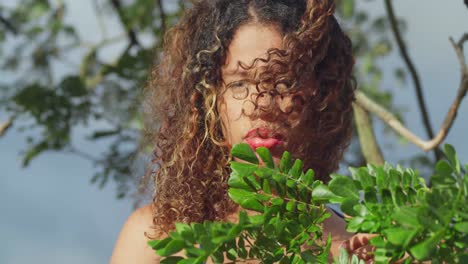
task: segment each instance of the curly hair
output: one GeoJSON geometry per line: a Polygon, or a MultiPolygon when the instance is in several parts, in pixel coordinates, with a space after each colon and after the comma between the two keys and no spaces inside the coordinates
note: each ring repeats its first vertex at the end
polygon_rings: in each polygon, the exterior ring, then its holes
{"type": "MultiPolygon", "coordinates": [[[[273,90],[282,82],[292,91],[307,90],[309,95],[304,97],[298,128],[291,132],[290,138],[303,138],[306,131],[307,141],[288,142],[288,149],[297,157],[303,159],[306,167],[313,168],[318,178],[326,182],[330,173],[336,170],[350,139],[352,127],[352,105],[355,86],[351,72],[354,62],[349,38],[344,34],[333,14],[335,7],[334,2],[330,0],[202,0],[193,2],[193,7],[185,11],[178,24],[165,34],[164,50],[161,61],[152,70],[149,83],[145,90],[146,106],[145,116],[146,130],[154,150],[153,164],[158,168],[148,172],[154,177],[155,187],[153,202],[153,222],[155,230],[159,233],[171,230],[176,222],[201,222],[205,220],[223,220],[238,208],[227,196],[230,154],[228,144],[222,132],[222,123],[217,108],[223,82],[221,69],[226,62],[227,51],[237,29],[249,23],[256,23],[277,28],[283,36],[283,49],[269,49],[267,59],[262,59],[266,64],[258,77],[258,83],[270,83],[273,90]],[[310,85],[312,78],[317,85],[310,85]]],[[[268,110],[271,115],[275,110],[271,106],[268,110]]]]}

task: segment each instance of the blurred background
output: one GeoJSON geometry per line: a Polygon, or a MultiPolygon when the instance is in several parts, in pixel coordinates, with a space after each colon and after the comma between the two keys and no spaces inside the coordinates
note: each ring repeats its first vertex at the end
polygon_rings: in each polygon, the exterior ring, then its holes
{"type": "MultiPolygon", "coordinates": [[[[145,149],[139,148],[141,128],[141,90],[145,83],[150,65],[157,62],[163,33],[176,22],[183,9],[191,6],[188,0],[1,0],[0,5],[0,202],[0,263],[107,263],[121,226],[134,208],[148,202],[152,189],[138,189],[139,181],[147,164],[145,149]]],[[[388,6],[377,0],[338,0],[337,11],[340,21],[353,40],[357,64],[355,71],[360,89],[396,115],[414,133],[425,139],[429,138],[423,122],[412,78],[398,50],[388,6]]],[[[448,39],[451,35],[457,42],[468,29],[468,9],[462,0],[441,1],[433,0],[393,0],[393,10],[397,19],[396,24],[419,75],[432,130],[437,133],[460,85],[461,69],[453,47],[448,39]]],[[[374,131],[386,161],[413,167],[426,177],[430,176],[435,159],[434,151],[425,153],[393,132],[374,116],[374,131]]],[[[468,102],[462,102],[457,118],[445,142],[454,145],[463,164],[468,162],[468,102]]],[[[357,166],[366,163],[356,136],[344,158],[340,171],[345,172],[348,166],[357,166]]]]}

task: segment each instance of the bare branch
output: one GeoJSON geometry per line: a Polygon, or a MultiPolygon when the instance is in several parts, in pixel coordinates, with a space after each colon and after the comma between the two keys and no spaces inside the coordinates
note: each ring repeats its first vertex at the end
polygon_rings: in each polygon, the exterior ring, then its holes
{"type": "Polygon", "coordinates": [[[466,96],[468,89],[468,73],[463,51],[463,44],[468,41],[468,34],[465,34],[457,44],[451,38],[451,42],[455,49],[458,58],[461,64],[462,74],[460,85],[455,99],[451,106],[437,135],[430,140],[426,141],[415,135],[410,131],[391,113],[370,99],[363,93],[359,91],[356,92],[356,103],[368,111],[375,114],[398,133],[411,142],[425,151],[429,151],[436,148],[446,137],[457,115],[458,110],[462,100],[466,96]]]}
{"type": "Polygon", "coordinates": [[[93,156],[78,149],[72,146],[69,146],[67,149],[69,153],[75,154],[76,155],[84,159],[97,164],[98,163],[100,163],[100,161],[98,158],[94,157],[93,156]]]}
{"type": "Polygon", "coordinates": [[[111,0],[112,5],[116,11],[127,33],[128,39],[129,39],[129,43],[126,49],[126,52],[134,46],[138,46],[141,47],[141,45],[137,37],[135,30],[128,26],[127,20],[123,12],[122,7],[120,0],[111,0]]]}
{"type": "Polygon", "coordinates": [[[465,56],[463,52],[463,46],[464,42],[468,41],[468,33],[465,33],[457,43],[456,43],[451,36],[449,39],[450,41],[455,50],[455,51],[461,67],[462,75],[468,75],[468,68],[465,61],[465,56]]]}
{"type": "Polygon", "coordinates": [[[353,109],[359,140],[361,147],[362,153],[367,163],[378,165],[384,165],[384,160],[383,155],[377,143],[373,129],[372,123],[368,112],[362,108],[359,104],[353,104],[353,109]]]}
{"type": "Polygon", "coordinates": [[[16,35],[18,33],[16,29],[11,23],[11,22],[2,16],[0,14],[0,23],[4,25],[6,29],[10,31],[12,34],[16,35]]]}
{"type": "Polygon", "coordinates": [[[164,37],[166,30],[167,27],[166,22],[166,14],[164,10],[162,0],[157,0],[160,13],[161,24],[161,28],[162,36],[164,37]]]}
{"type": "MultiPolygon", "coordinates": [[[[424,97],[423,90],[419,75],[414,64],[409,56],[406,46],[401,35],[401,33],[398,27],[398,23],[396,18],[391,0],[385,0],[385,4],[387,13],[390,21],[391,27],[395,37],[400,53],[404,61],[407,66],[413,81],[416,92],[418,104],[421,112],[425,129],[428,137],[430,138],[434,138],[434,133],[432,127],[427,109],[426,104],[424,97]]],[[[434,153],[436,159],[439,160],[441,156],[436,149],[434,153]]]]}
{"type": "Polygon", "coordinates": [[[14,122],[15,117],[10,117],[8,120],[2,123],[0,123],[0,137],[4,136],[8,129],[13,125],[13,120],[14,122]]]}

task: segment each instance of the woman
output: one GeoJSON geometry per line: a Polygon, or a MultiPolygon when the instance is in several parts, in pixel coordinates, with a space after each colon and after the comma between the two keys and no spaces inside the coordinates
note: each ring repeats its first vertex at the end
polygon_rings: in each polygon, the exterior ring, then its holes
{"type": "MultiPolygon", "coordinates": [[[[351,52],[351,44],[333,16],[334,3],[330,0],[202,0],[194,3],[192,8],[186,11],[179,23],[166,34],[163,59],[153,71],[150,83],[146,91],[150,110],[147,114],[148,127],[154,146],[155,163],[160,168],[153,172],[155,177],[155,193],[153,203],[138,210],[130,216],[122,230],[113,253],[111,263],[157,263],[158,259],[153,250],[146,245],[148,239],[163,238],[176,222],[236,221],[238,207],[227,197],[229,171],[230,149],[235,143],[248,142],[253,148],[261,146],[268,147],[277,161],[284,149],[303,160],[306,168],[312,168],[323,182],[329,181],[328,175],[336,169],[350,138],[351,130],[351,104],[353,100],[354,87],[351,72],[354,61],[351,52]]],[[[332,253],[336,255],[340,244],[351,236],[344,231],[344,221],[334,214],[325,224],[325,231],[333,233],[332,253]]],[[[348,243],[351,251],[362,243],[348,243]]]]}

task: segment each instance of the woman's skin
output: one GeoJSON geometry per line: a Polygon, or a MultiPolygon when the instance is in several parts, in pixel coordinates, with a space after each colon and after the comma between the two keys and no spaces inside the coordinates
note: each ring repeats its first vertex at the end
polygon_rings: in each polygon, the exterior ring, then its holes
{"type": "MultiPolygon", "coordinates": [[[[280,131],[286,135],[285,142],[287,144],[287,127],[282,127],[281,117],[272,122],[266,117],[254,120],[248,116],[255,110],[253,104],[248,101],[253,99],[249,96],[240,100],[236,93],[245,92],[245,83],[239,82],[247,78],[243,69],[238,66],[238,61],[249,66],[255,58],[266,56],[266,52],[271,48],[282,48],[282,36],[275,27],[251,23],[242,26],[238,29],[229,47],[225,65],[222,70],[225,87],[220,87],[222,96],[218,102],[218,108],[223,124],[223,132],[228,142],[231,146],[245,141],[246,134],[253,129],[266,127],[280,131]]],[[[115,246],[111,259],[111,264],[150,263],[159,263],[159,258],[147,244],[149,240],[144,233],[152,234],[153,216],[151,203],[135,211],[128,219],[124,225],[115,246]]],[[[332,233],[332,245],[331,252],[333,256],[337,256],[341,245],[345,245],[349,251],[358,251],[368,242],[360,236],[353,236],[345,231],[345,222],[333,213],[331,217],[324,222],[324,237],[328,237],[328,233],[332,233]]],[[[282,111],[287,112],[292,105],[291,97],[277,97],[277,101],[282,111]]],[[[229,221],[237,222],[237,212],[227,217],[229,221]]],[[[270,98],[259,98],[258,103],[269,103],[270,98]]],[[[248,87],[250,93],[256,93],[255,84],[248,87]]],[[[279,157],[274,153],[274,160],[278,161],[279,157]]],[[[282,144],[274,148],[280,148],[286,144],[282,144]]],[[[256,67],[263,65],[259,63],[256,67]]]]}

